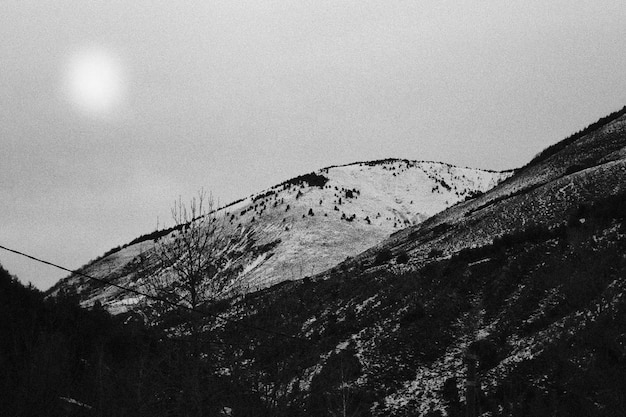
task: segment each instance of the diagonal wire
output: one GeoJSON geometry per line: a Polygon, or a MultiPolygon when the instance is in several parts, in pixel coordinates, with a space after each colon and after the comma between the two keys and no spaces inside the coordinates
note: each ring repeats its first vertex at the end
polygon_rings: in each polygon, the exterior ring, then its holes
{"type": "Polygon", "coordinates": [[[210,317],[234,324],[238,326],[289,339],[305,342],[309,342],[309,340],[277,331],[252,325],[246,324],[219,314],[215,314],[192,308],[188,306],[174,302],[164,298],[156,296],[134,289],[123,286],[100,278],[94,277],[79,271],[70,269],[46,260],[41,259],[23,252],[0,245],[0,249],[25,257],[34,261],[48,265],[64,271],[90,279],[100,283],[114,287],[124,291],[152,299],[169,305],[173,307],[182,309],[200,314],[206,317],[210,317]]]}

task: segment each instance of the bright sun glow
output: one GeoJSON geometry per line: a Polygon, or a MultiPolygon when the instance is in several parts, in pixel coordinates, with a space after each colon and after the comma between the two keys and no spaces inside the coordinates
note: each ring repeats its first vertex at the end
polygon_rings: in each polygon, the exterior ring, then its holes
{"type": "Polygon", "coordinates": [[[72,102],[88,115],[101,117],[109,116],[119,109],[123,97],[124,83],[121,64],[115,56],[103,50],[93,48],[76,52],[70,56],[66,73],[66,89],[72,102]]]}

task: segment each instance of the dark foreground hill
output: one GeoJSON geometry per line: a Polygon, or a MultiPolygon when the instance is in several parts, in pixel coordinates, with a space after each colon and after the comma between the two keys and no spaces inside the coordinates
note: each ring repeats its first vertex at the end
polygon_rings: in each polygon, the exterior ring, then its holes
{"type": "Polygon", "coordinates": [[[31,287],[25,287],[0,266],[0,416],[72,416],[95,415],[106,407],[109,415],[122,415],[123,411],[133,409],[137,404],[134,397],[134,387],[138,381],[138,358],[158,358],[157,349],[151,350],[151,338],[146,330],[138,326],[126,326],[100,308],[90,311],[79,308],[77,300],[63,299],[45,300],[42,293],[31,287]]]}
{"type": "Polygon", "coordinates": [[[222,415],[222,404],[236,397],[237,410],[244,415],[255,415],[257,410],[263,410],[263,404],[251,391],[239,386],[233,379],[215,372],[215,367],[190,361],[189,345],[185,340],[166,336],[159,327],[148,328],[130,317],[112,316],[98,305],[89,310],[79,307],[78,298],[44,299],[44,294],[32,287],[26,287],[0,266],[0,417],[10,417],[171,416],[200,415],[191,413],[199,387],[191,385],[189,375],[202,370],[200,381],[204,403],[202,414],[208,416],[222,415]]]}
{"type": "Polygon", "coordinates": [[[538,227],[504,236],[493,244],[462,251],[450,257],[434,261],[414,272],[400,272],[384,266],[372,268],[360,264],[334,273],[329,279],[317,282],[306,281],[275,288],[246,299],[244,325],[264,326],[309,340],[305,342],[253,331],[242,337],[240,324],[230,324],[220,338],[237,343],[252,343],[252,348],[234,349],[224,363],[247,364],[232,370],[269,391],[277,410],[291,409],[285,415],[340,415],[345,400],[349,415],[440,415],[466,415],[465,383],[468,379],[467,353],[476,354],[480,390],[476,392],[480,411],[490,415],[539,416],[567,416],[622,415],[625,410],[626,366],[626,231],[624,202],[611,199],[585,209],[585,224],[572,223],[551,229],[538,227]]]}

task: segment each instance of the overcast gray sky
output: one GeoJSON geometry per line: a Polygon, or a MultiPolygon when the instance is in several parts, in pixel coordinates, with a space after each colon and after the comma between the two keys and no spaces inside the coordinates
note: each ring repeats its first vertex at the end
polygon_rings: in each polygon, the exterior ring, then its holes
{"type": "MultiPolygon", "coordinates": [[[[506,169],[521,166],[541,149],[626,104],[626,1],[568,1],[524,0],[411,1],[327,0],[280,1],[32,0],[0,1],[0,243],[75,269],[113,247],[153,230],[159,217],[164,224],[175,197],[188,198],[204,186],[225,204],[294,176],[329,165],[389,157],[434,160],[481,168],[506,169]]],[[[0,263],[22,280],[44,289],[66,274],[2,251],[0,263]]]]}

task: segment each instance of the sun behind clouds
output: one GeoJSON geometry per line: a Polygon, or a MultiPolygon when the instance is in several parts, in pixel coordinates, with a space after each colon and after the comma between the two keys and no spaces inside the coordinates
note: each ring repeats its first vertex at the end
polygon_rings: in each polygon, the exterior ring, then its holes
{"type": "Polygon", "coordinates": [[[70,54],[65,71],[65,90],[70,101],[84,113],[90,116],[102,118],[112,116],[119,111],[124,97],[125,83],[121,61],[113,54],[103,49],[93,47],[76,51],[70,54]]]}

